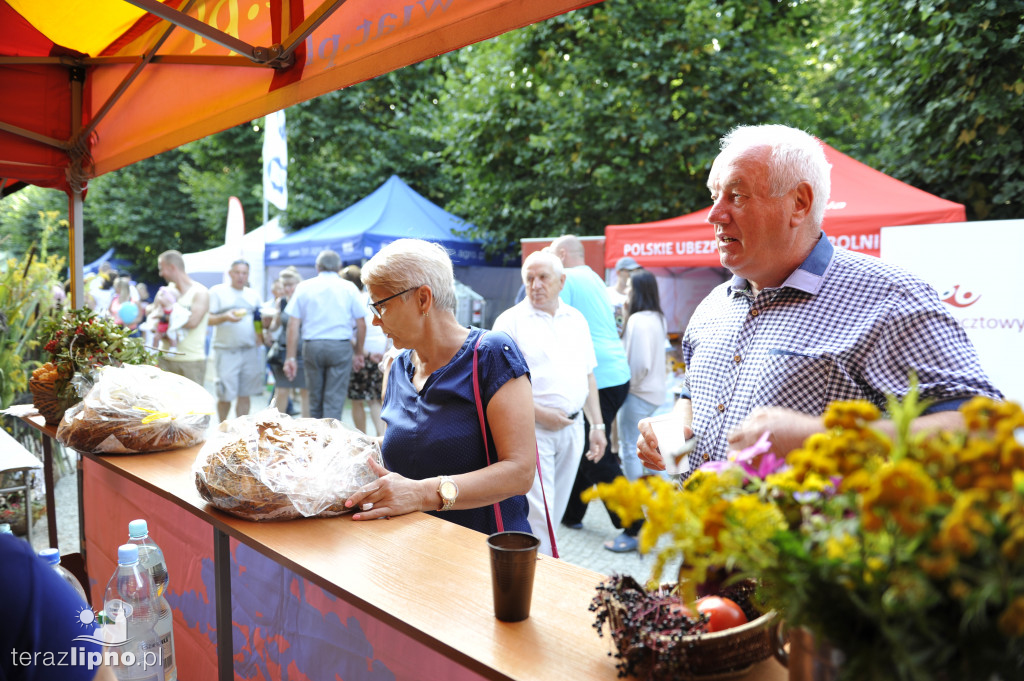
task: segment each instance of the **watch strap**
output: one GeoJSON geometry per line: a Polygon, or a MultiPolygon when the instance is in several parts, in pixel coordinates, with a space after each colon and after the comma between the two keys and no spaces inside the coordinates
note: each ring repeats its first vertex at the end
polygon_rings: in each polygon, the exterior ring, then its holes
{"type": "Polygon", "coordinates": [[[442,503],[438,511],[447,511],[451,510],[456,502],[458,494],[458,487],[451,476],[441,475],[439,479],[437,491],[442,503]],[[447,482],[455,489],[455,494],[449,497],[445,496],[443,490],[447,482]]]}

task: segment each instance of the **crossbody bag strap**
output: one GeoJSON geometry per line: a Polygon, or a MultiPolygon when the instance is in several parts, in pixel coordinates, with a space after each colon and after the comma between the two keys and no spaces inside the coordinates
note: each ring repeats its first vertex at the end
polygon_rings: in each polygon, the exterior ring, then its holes
{"type": "MultiPolygon", "coordinates": [[[[473,357],[472,379],[474,394],[488,465],[491,465],[485,417],[479,386],[478,367],[478,348],[486,332],[482,332],[474,346],[473,357]]],[[[540,466],[539,448],[536,452],[536,467],[540,482],[547,526],[553,557],[559,558],[555,534],[548,507],[540,466]]],[[[498,531],[503,531],[503,525],[499,504],[495,502],[494,507],[498,531]]]]}
{"type": "MultiPolygon", "coordinates": [[[[478,338],[473,351],[472,381],[475,400],[485,451],[488,466],[491,465],[485,417],[479,386],[478,365],[478,348],[486,332],[482,332],[478,338]]],[[[500,507],[500,502],[495,502],[493,506],[495,516],[496,528],[499,533],[504,531],[503,520],[500,507]]]]}

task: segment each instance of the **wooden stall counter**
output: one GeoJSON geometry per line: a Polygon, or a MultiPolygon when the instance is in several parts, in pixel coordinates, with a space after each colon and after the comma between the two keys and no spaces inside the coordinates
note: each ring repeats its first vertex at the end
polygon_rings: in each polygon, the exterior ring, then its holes
{"type": "MultiPolygon", "coordinates": [[[[166,552],[171,580],[167,594],[173,608],[179,678],[261,679],[322,677],[386,679],[518,679],[524,681],[618,678],[609,638],[597,636],[588,606],[603,575],[545,556],[538,560],[530,619],[517,623],[502,623],[493,617],[489,556],[483,535],[421,512],[385,520],[357,522],[347,516],[261,523],[242,520],[216,510],[198,495],[192,469],[199,447],[168,452],[120,456],[83,456],[85,522],[90,580],[94,598],[102,592],[130,518],[147,517],[151,534],[166,552]]],[[[740,678],[752,681],[783,681],[786,671],[772,660],[762,662],[740,678]]]]}

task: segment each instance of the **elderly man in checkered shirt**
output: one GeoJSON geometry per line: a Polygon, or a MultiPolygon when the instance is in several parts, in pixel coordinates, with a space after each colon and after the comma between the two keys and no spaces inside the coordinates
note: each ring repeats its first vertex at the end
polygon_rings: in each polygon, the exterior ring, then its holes
{"type": "MultiPolygon", "coordinates": [[[[722,151],[713,164],[708,183],[714,203],[706,220],[713,226],[721,264],[735,275],[701,302],[687,326],[681,346],[687,368],[685,390],[673,411],[697,443],[681,466],[694,470],[705,462],[725,459],[728,451],[749,447],[768,431],[776,455],[798,448],[811,433],[824,431],[822,415],[831,401],[863,399],[885,409],[887,395],[906,396],[912,371],[918,378],[920,395],[933,403],[914,424],[914,429],[955,429],[963,424],[957,407],[975,395],[1003,398],[982,369],[974,349],[961,326],[943,307],[934,289],[916,277],[876,258],[833,247],[820,228],[830,191],[829,165],[819,142],[805,132],[779,125],[737,127],[722,140],[722,151]]],[[[651,424],[641,420],[637,454],[650,469],[666,468],[651,424]]],[[[892,422],[882,421],[878,426],[893,435],[892,422]]]]}

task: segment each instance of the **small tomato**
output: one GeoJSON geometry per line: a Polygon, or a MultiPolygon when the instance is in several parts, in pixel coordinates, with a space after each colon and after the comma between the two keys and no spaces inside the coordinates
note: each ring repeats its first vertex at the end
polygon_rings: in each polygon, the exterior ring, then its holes
{"type": "Polygon", "coordinates": [[[707,596],[696,601],[697,611],[708,616],[707,632],[714,632],[732,628],[745,624],[748,620],[742,609],[733,600],[716,596],[707,596]]]}

